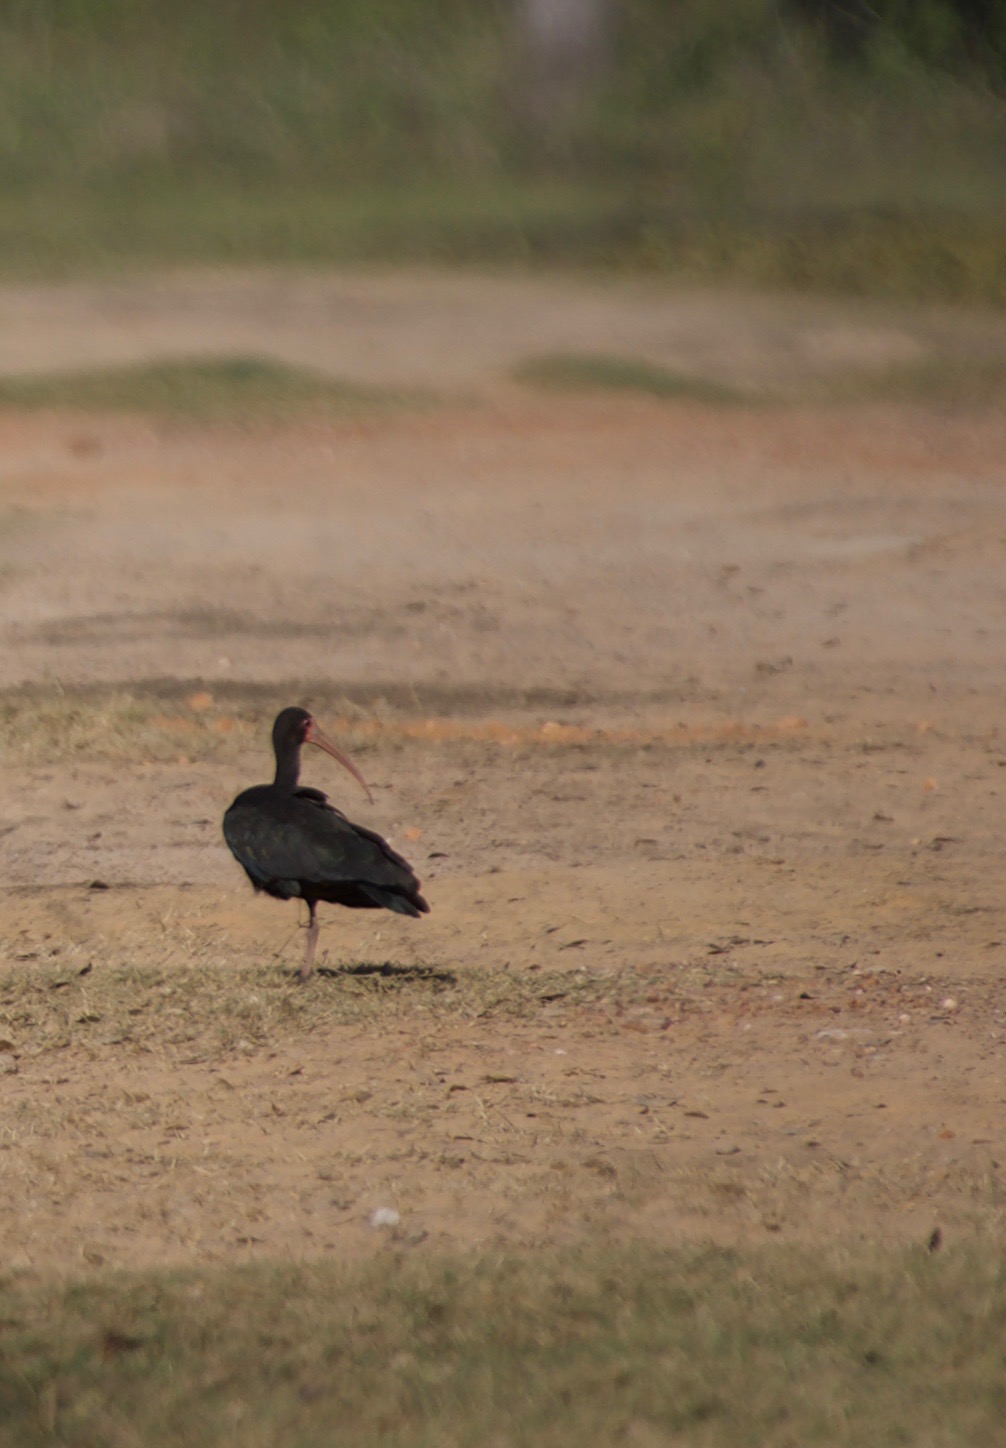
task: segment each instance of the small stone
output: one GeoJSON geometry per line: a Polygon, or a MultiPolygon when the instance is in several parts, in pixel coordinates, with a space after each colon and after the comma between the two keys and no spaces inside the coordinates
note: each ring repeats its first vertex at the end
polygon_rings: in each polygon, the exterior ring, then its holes
{"type": "Polygon", "coordinates": [[[374,1229],[386,1228],[393,1229],[398,1227],[401,1220],[399,1212],[395,1209],[390,1207],[379,1207],[371,1214],[370,1224],[374,1229]]]}
{"type": "Polygon", "coordinates": [[[941,1009],[948,1012],[955,1012],[958,1008],[958,1003],[956,999],[952,997],[946,997],[941,1002],[941,1009]]]}

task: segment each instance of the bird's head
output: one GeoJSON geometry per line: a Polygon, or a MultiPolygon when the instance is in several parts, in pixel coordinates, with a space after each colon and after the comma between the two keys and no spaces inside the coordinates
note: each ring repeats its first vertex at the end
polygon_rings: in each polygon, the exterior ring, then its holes
{"type": "Polygon", "coordinates": [[[331,755],[354,777],[364,790],[369,801],[373,803],[370,789],[364,777],[352,760],[321,731],[310,712],[298,706],[291,706],[280,712],[273,725],[273,744],[277,760],[306,744],[313,744],[331,755]]]}

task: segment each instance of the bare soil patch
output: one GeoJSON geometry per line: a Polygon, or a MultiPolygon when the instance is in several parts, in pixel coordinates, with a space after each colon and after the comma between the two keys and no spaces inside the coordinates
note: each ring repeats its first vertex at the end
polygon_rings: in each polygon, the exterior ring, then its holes
{"type": "MultiPolygon", "coordinates": [[[[480,293],[481,352],[480,401],[420,415],[218,428],[72,413],[0,416],[3,716],[0,1061],[5,1068],[0,1200],[9,1263],[29,1270],[370,1253],[388,1240],[369,1220],[380,1205],[400,1213],[394,1239],[410,1249],[563,1243],[584,1238],[743,1241],[849,1236],[923,1241],[937,1222],[958,1237],[999,1230],[1003,1199],[999,1157],[1006,894],[1001,871],[1003,554],[1006,549],[1006,421],[999,413],[884,405],[726,410],[683,401],[519,397],[501,375],[525,346],[537,284],[516,304],[507,288],[480,293]],[[359,753],[378,791],[372,811],[314,758],[309,776],[412,857],[434,910],[420,924],[328,910],[321,940],[331,973],[298,990],[295,908],[252,898],[222,844],[218,819],[237,789],[269,775],[268,730],[278,704],[306,702],[359,753]]],[[[473,347],[471,308],[444,312],[438,290],[415,295],[408,366],[390,367],[389,333],[359,301],[352,334],[313,332],[316,365],[372,383],[443,388],[454,341],[473,347]]],[[[20,294],[28,315],[50,321],[21,358],[43,366],[61,345],[55,301],[20,294]]],[[[277,294],[246,309],[246,347],[294,324],[277,294]]],[[[193,350],[177,315],[165,305],[160,351],[137,326],[137,356],[193,350]]],[[[580,341],[602,343],[617,295],[575,312],[580,341]]],[[[633,352],[670,365],[683,359],[643,345],[636,302],[618,314],[633,352]]],[[[569,345],[560,289],[540,350],[569,345]]],[[[674,335],[707,338],[692,299],[674,335]]],[[[110,330],[90,356],[104,364],[124,354],[110,330]]],[[[384,305],[400,317],[404,294],[386,283],[384,305]]],[[[754,348],[750,310],[735,336],[754,348]]]]}

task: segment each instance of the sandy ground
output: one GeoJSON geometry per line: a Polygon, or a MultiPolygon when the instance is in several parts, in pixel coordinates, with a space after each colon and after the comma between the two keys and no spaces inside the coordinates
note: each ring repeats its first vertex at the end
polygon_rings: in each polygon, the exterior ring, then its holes
{"type": "MultiPolygon", "coordinates": [[[[128,418],[0,415],[0,655],[8,705],[105,685],[164,694],[166,714],[183,717],[191,691],[263,702],[260,730],[222,760],[187,755],[147,762],[87,756],[2,764],[0,927],[9,965],[1,998],[0,1212],[8,1265],[29,1269],[369,1252],[389,1239],[368,1223],[379,1205],[401,1213],[395,1240],[419,1248],[570,1240],[586,1233],[729,1242],[848,1236],[912,1240],[1001,1230],[1005,902],[1001,838],[1006,422],[1001,414],[884,406],[729,409],[603,398],[556,400],[522,396],[501,375],[519,357],[556,348],[630,352],[733,381],[921,356],[952,334],[955,347],[1003,345],[1002,323],[606,285],[431,277],[277,278],[255,276],[0,292],[4,372],[202,352],[273,354],[358,379],[428,386],[459,399],[415,417],[208,430],[128,418]],[[308,776],[413,857],[434,910],[422,923],[327,910],[321,944],[329,962],[391,962],[390,975],[321,976],[299,994],[289,978],[300,950],[294,907],[254,899],[220,841],[218,818],[238,787],[267,777],[272,702],[344,699],[354,713],[378,800],[372,810],[319,754],[308,776]],[[224,1012],[252,1019],[262,990],[296,998],[296,1018],[273,1041],[170,1029],[172,977],[196,961],[225,982],[224,1012]],[[162,1030],[105,1029],[98,980],[154,959],[161,967],[162,1030]],[[307,1001],[338,991],[370,1000],[382,981],[393,1001],[345,1020],[312,1019],[307,1001]],[[519,1012],[465,989],[480,975],[525,980],[519,1012]]],[[[140,986],[136,1015],[161,1009],[140,986]]]]}

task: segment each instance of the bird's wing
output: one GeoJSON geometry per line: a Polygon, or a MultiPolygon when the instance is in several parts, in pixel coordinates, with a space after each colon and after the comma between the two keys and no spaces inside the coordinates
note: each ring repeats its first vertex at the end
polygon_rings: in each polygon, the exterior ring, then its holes
{"type": "Polygon", "coordinates": [[[409,862],[397,852],[391,846],[384,838],[377,833],[357,824],[352,824],[351,828],[363,839],[371,843],[384,857],[389,863],[415,880],[417,887],[419,883],[409,862]]]}
{"type": "Polygon", "coordinates": [[[375,833],[354,824],[330,804],[320,791],[304,789],[285,799],[242,807],[238,800],[223,821],[225,837],[237,859],[253,877],[266,881],[296,881],[305,884],[364,881],[380,886],[403,888],[416,878],[408,864],[375,833]]]}

